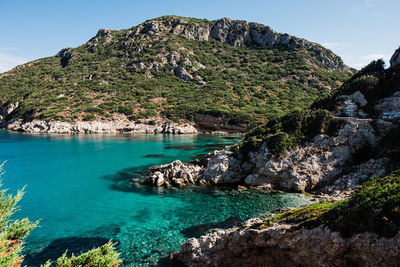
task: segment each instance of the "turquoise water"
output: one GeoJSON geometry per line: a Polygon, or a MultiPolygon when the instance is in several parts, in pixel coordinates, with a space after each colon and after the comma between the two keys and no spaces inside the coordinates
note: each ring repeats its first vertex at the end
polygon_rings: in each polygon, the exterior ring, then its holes
{"type": "Polygon", "coordinates": [[[147,135],[91,136],[35,135],[0,131],[0,162],[7,160],[3,177],[4,187],[9,187],[12,193],[27,184],[26,193],[20,204],[21,210],[16,217],[28,217],[32,220],[40,220],[40,227],[33,230],[27,240],[25,265],[37,266],[49,258],[57,258],[67,249],[71,252],[78,253],[100,245],[111,239],[119,243],[118,248],[126,266],[147,266],[168,264],[163,258],[173,251],[178,250],[181,243],[190,237],[197,237],[211,228],[235,225],[253,216],[274,210],[283,206],[297,207],[308,201],[295,194],[268,194],[256,192],[204,187],[192,187],[180,190],[176,189],[165,190],[155,188],[134,186],[132,179],[140,178],[143,170],[151,165],[167,163],[176,159],[186,161],[195,156],[237,141],[240,136],[192,135],[147,135]]]}

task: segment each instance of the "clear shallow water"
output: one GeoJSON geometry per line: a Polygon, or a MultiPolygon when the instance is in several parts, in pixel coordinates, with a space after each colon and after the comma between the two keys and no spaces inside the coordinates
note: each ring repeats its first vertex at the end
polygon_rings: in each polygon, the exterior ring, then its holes
{"type": "Polygon", "coordinates": [[[295,194],[266,194],[257,192],[201,187],[193,187],[180,190],[175,189],[165,190],[147,187],[137,188],[132,186],[132,177],[140,177],[140,171],[149,166],[167,163],[176,159],[186,161],[195,156],[237,141],[239,136],[193,135],[150,135],[82,136],[38,135],[0,131],[0,162],[7,160],[3,177],[4,188],[10,188],[12,194],[27,184],[26,193],[20,204],[21,210],[16,217],[28,217],[32,220],[40,220],[40,228],[33,230],[27,240],[25,265],[36,266],[50,258],[58,258],[66,249],[76,253],[101,245],[109,239],[119,242],[118,250],[122,253],[121,257],[128,266],[164,264],[163,258],[173,251],[178,250],[181,243],[190,237],[197,237],[212,228],[232,225],[257,215],[272,211],[284,206],[295,207],[306,203],[308,201],[295,194]]]}

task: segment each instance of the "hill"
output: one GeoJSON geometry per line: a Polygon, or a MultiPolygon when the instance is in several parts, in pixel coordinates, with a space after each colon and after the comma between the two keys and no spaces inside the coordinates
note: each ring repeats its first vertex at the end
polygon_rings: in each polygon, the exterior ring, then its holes
{"type": "Polygon", "coordinates": [[[202,129],[239,131],[248,128],[258,121],[264,121],[266,117],[276,116],[285,111],[310,105],[317,97],[325,95],[342,84],[353,73],[336,54],[318,44],[286,34],[277,33],[268,26],[225,18],[213,21],[171,16],[149,20],[132,28],[117,31],[102,29],[86,43],[76,48],[64,48],[57,55],[26,63],[0,75],[0,109],[4,127],[11,123],[38,120],[71,122],[84,121],[126,121],[159,124],[163,122],[188,123],[202,129]]]}

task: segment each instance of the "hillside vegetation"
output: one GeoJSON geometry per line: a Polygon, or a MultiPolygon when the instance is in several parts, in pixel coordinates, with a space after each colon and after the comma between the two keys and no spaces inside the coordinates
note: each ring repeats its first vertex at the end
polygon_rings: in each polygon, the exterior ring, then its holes
{"type": "MultiPolygon", "coordinates": [[[[341,95],[351,95],[358,91],[364,96],[368,103],[361,108],[367,118],[376,119],[382,116],[381,112],[376,110],[375,105],[384,98],[390,96],[399,89],[400,76],[398,71],[400,67],[384,69],[384,63],[381,59],[372,62],[345,82],[341,87],[334,91],[329,95],[318,99],[311,105],[310,109],[304,109],[294,110],[289,113],[272,119],[248,132],[242,142],[238,144],[241,151],[246,155],[251,151],[255,151],[267,140],[269,149],[273,154],[282,156],[286,154],[287,149],[293,148],[308,141],[312,141],[315,136],[322,133],[331,136],[337,135],[339,128],[345,123],[336,118],[338,111],[344,100],[339,97],[341,95]]],[[[381,147],[391,145],[398,146],[395,140],[399,140],[398,127],[395,127],[387,137],[383,139],[381,147]]]]}
{"type": "Polygon", "coordinates": [[[114,31],[102,29],[86,43],[76,48],[63,49],[55,56],[40,59],[19,66],[10,71],[0,75],[0,103],[5,110],[9,105],[17,103],[10,113],[3,111],[4,120],[31,119],[61,120],[65,121],[127,119],[134,121],[160,119],[175,121],[196,121],[197,114],[206,114],[223,118],[226,123],[247,125],[292,109],[309,106],[317,97],[324,96],[341,85],[353,73],[335,54],[319,45],[290,35],[277,33],[267,26],[255,23],[225,19],[214,21],[168,16],[150,20],[129,29],[114,31]]]}

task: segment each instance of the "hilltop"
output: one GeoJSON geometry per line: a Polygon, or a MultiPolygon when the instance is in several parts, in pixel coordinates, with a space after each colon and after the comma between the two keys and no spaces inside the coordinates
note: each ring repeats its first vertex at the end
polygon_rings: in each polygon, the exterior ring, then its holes
{"type": "Polygon", "coordinates": [[[54,56],[40,59],[18,66],[12,70],[0,75],[0,112],[3,128],[28,131],[77,131],[96,126],[98,131],[111,130],[104,125],[112,121],[124,122],[115,127],[117,131],[131,131],[135,124],[158,125],[166,123],[193,126],[197,129],[237,131],[246,130],[268,117],[278,116],[285,111],[309,106],[316,98],[328,94],[340,86],[353,72],[336,54],[318,44],[286,34],[278,33],[267,26],[261,24],[225,18],[213,21],[173,16],[166,16],[146,21],[129,29],[117,30],[100,29],[97,34],[86,43],[76,48],[65,48],[54,56]],[[76,124],[83,121],[88,124],[76,124]]]}

